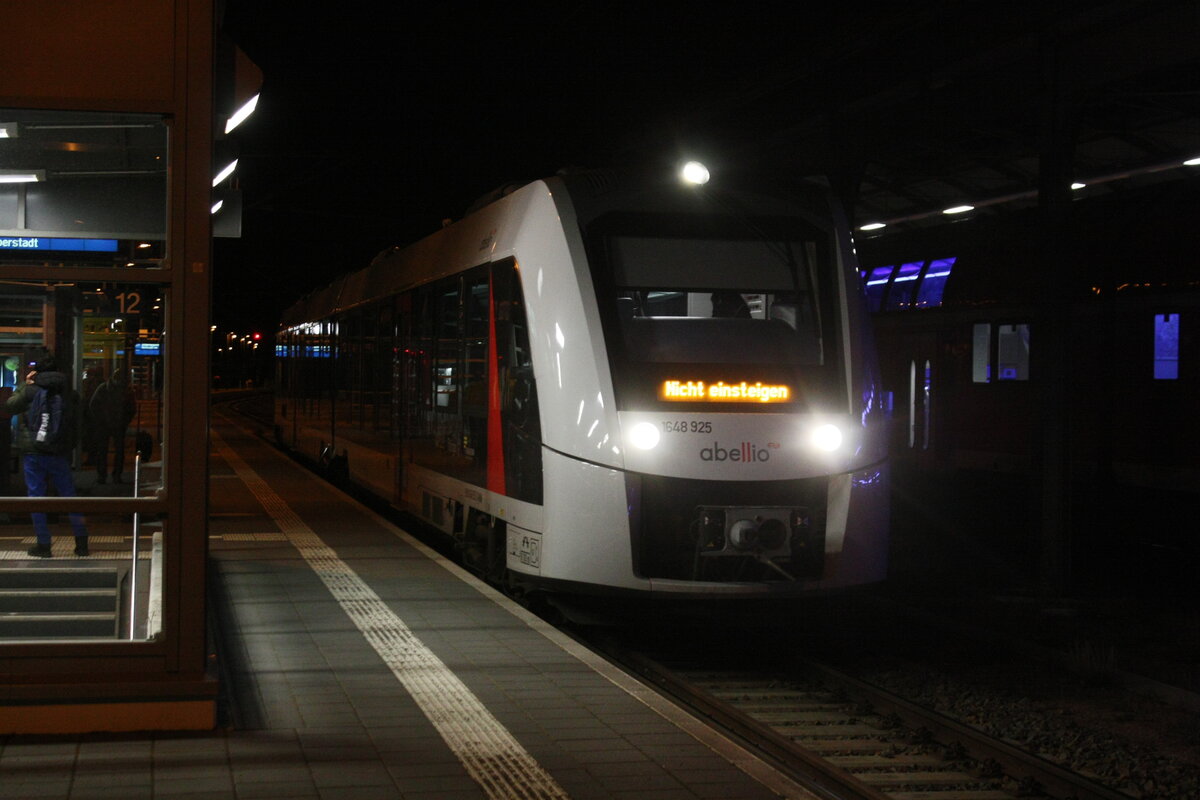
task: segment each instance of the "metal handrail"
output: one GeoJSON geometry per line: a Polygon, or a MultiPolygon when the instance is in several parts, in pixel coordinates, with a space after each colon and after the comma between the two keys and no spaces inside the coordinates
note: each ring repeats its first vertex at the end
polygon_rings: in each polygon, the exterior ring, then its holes
{"type": "Polygon", "coordinates": [[[36,512],[59,513],[90,513],[119,514],[137,512],[150,513],[167,510],[167,502],[165,497],[152,495],[136,498],[122,497],[0,497],[0,510],[24,513],[36,512]]]}
{"type": "MultiPolygon", "coordinates": [[[[133,511],[132,560],[130,587],[129,622],[129,640],[135,640],[135,630],[137,603],[137,572],[139,553],[139,537],[140,515],[138,511],[133,511]]],[[[135,452],[134,467],[133,498],[139,498],[141,456],[140,452],[135,452]]]]}

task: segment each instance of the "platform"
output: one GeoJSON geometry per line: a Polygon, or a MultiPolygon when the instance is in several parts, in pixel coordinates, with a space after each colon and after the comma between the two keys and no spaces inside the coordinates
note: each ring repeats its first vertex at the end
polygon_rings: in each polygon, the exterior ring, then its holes
{"type": "Polygon", "coordinates": [[[209,733],[48,737],[10,736],[0,740],[0,798],[82,797],[163,798],[615,798],[657,800],[811,797],[806,791],[733,742],[699,723],[654,692],[248,433],[217,417],[213,424],[210,525],[215,643],[228,701],[220,728],[209,733]]]}

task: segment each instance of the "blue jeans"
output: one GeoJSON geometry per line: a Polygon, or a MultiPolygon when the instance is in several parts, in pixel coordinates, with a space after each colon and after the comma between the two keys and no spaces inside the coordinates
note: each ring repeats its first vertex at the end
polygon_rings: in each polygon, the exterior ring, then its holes
{"type": "MultiPolygon", "coordinates": [[[[24,474],[29,497],[46,497],[48,483],[52,483],[60,497],[75,497],[76,493],[69,462],[67,456],[36,453],[26,453],[23,459],[24,474]]],[[[47,514],[40,512],[32,512],[31,516],[38,545],[51,545],[51,536],[47,522],[47,514]]],[[[68,515],[76,538],[88,536],[83,514],[74,513],[68,515]]]]}

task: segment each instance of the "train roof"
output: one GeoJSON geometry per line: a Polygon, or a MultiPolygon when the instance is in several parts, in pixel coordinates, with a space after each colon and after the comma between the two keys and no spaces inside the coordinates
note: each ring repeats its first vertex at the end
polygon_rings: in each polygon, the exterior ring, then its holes
{"type": "MultiPolygon", "coordinates": [[[[694,211],[697,207],[713,208],[712,198],[681,188],[673,173],[649,179],[644,175],[607,170],[564,170],[556,176],[523,184],[508,183],[474,202],[465,217],[410,245],[393,247],[379,253],[368,266],[345,274],[293,304],[280,318],[284,328],[342,313],[364,303],[486,262],[488,252],[478,244],[511,222],[508,209],[515,207],[516,197],[529,191],[550,191],[550,184],[565,187],[581,224],[614,211],[694,211]],[[432,264],[445,265],[439,270],[430,270],[432,264]]],[[[804,182],[792,186],[742,191],[736,187],[721,187],[719,207],[726,213],[738,215],[804,214],[814,221],[830,219],[829,189],[820,183],[804,182]]]]}
{"type": "Polygon", "coordinates": [[[372,300],[461,271],[488,260],[490,248],[480,248],[480,243],[510,221],[508,211],[512,202],[504,202],[518,191],[547,191],[544,181],[533,181],[515,190],[511,187],[492,202],[480,204],[479,208],[465,217],[407,246],[396,246],[381,252],[366,266],[338,277],[328,285],[307,295],[284,312],[281,318],[281,327],[288,327],[342,313],[372,300]],[[430,265],[442,265],[434,270],[430,265]]]}

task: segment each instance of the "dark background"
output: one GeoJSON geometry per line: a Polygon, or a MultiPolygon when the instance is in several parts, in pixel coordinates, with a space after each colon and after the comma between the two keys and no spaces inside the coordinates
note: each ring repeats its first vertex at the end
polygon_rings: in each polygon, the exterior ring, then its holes
{"type": "Polygon", "coordinates": [[[1197,168],[1179,168],[1182,158],[1200,154],[1200,11],[1193,0],[1076,0],[999,4],[939,1],[898,4],[759,2],[710,4],[579,2],[439,4],[301,4],[261,0],[228,0],[221,11],[221,30],[261,68],[264,76],[259,110],[231,138],[241,154],[237,179],[245,202],[241,240],[217,239],[214,322],[274,330],[281,310],[340,273],[365,266],[379,250],[412,242],[462,214],[475,199],[504,184],[545,177],[566,166],[666,169],[686,156],[698,156],[712,167],[715,181],[733,177],[787,185],[827,174],[843,196],[853,225],[884,218],[892,223],[884,233],[859,237],[899,236],[916,227],[948,224],[939,210],[965,201],[980,206],[976,215],[1000,215],[1035,206],[1046,174],[1058,184],[1081,178],[1090,185],[1073,199],[1118,195],[1153,181],[1190,182],[1197,168]]]}
{"type": "Polygon", "coordinates": [[[682,155],[716,150],[692,121],[728,96],[737,96],[803,55],[806,44],[846,25],[855,3],[823,11],[811,4],[767,3],[747,6],[607,3],[457,4],[310,5],[233,0],[224,8],[223,31],[264,71],[259,110],[235,134],[240,151],[239,180],[245,202],[242,240],[217,240],[214,322],[274,330],[281,309],[339,273],[361,267],[384,248],[413,241],[436,230],[444,218],[456,218],[478,197],[503,184],[549,176],[562,167],[669,164],[682,155]]]}

